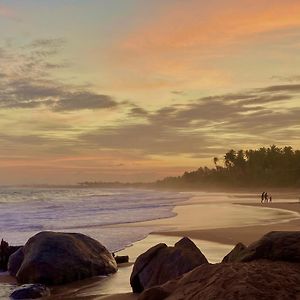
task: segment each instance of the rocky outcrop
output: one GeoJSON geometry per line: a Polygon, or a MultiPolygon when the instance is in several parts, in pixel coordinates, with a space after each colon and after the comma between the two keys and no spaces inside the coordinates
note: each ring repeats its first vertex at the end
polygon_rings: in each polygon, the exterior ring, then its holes
{"type": "MultiPolygon", "coordinates": [[[[203,264],[195,268],[189,272],[174,280],[171,280],[162,285],[154,286],[143,291],[137,300],[164,300],[162,299],[174,300],[183,299],[188,300],[199,299],[204,300],[217,299],[232,300],[230,299],[245,300],[260,299],[264,300],[271,299],[277,300],[300,299],[300,231],[295,232],[271,232],[262,237],[261,239],[247,247],[240,243],[227,255],[224,258],[222,263],[216,264],[203,264]]],[[[175,259],[173,264],[178,263],[175,259]]]]}
{"type": "Polygon", "coordinates": [[[138,257],[134,265],[130,280],[133,292],[142,292],[143,290],[156,285],[160,285],[172,279],[176,278],[202,264],[207,264],[208,262],[206,258],[191,240],[187,238],[183,238],[172,247],[169,247],[165,244],[159,244],[151,248],[143,254],[138,257]]]}
{"type": "Polygon", "coordinates": [[[9,267],[11,274],[16,276],[19,283],[40,283],[48,285],[55,285],[62,284],[78,280],[97,275],[107,275],[117,271],[117,265],[115,260],[109,251],[101,244],[97,241],[85,235],[76,233],[41,232],[30,238],[23,248],[9,259],[9,267]]]}
{"type": "Polygon", "coordinates": [[[244,244],[240,243],[238,243],[227,255],[223,258],[222,262],[233,262],[238,260],[241,255],[242,255],[244,250],[247,248],[244,244]]]}
{"type": "Polygon", "coordinates": [[[300,262],[300,231],[274,231],[265,235],[259,240],[251,244],[250,246],[243,249],[240,246],[238,250],[233,249],[231,253],[236,253],[230,255],[231,259],[229,260],[232,262],[249,262],[254,260],[265,259],[276,261],[281,261],[300,262]]]}
{"type": "Polygon", "coordinates": [[[50,290],[45,286],[41,284],[26,284],[28,285],[23,285],[15,290],[11,293],[10,298],[15,299],[36,299],[44,297],[50,296],[50,290]]]}
{"type": "Polygon", "coordinates": [[[277,300],[300,299],[300,268],[298,264],[283,262],[274,262],[263,260],[261,261],[255,261],[247,263],[222,263],[213,265],[209,264],[201,265],[190,272],[182,276],[179,280],[168,282],[164,285],[146,290],[139,296],[138,300],[161,300],[165,299],[172,300],[178,299],[191,300],[197,299],[206,300],[216,299],[229,300],[235,299],[238,300],[251,300],[255,299],[268,300],[277,300]]]}
{"type": "Polygon", "coordinates": [[[22,246],[10,246],[7,242],[2,239],[0,245],[0,270],[3,271],[7,271],[7,268],[9,257],[21,247],[22,246]]]}

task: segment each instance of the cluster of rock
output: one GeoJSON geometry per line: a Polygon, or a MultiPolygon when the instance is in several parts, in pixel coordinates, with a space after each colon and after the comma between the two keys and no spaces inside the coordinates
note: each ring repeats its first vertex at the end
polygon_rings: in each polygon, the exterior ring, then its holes
{"type": "Polygon", "coordinates": [[[27,292],[27,298],[36,298],[36,295],[43,295],[48,293],[47,289],[42,287],[40,284],[49,285],[58,285],[98,275],[108,275],[117,271],[117,264],[115,259],[111,253],[101,244],[97,241],[85,235],[77,233],[66,233],[48,232],[41,232],[30,238],[24,246],[20,248],[9,257],[8,264],[8,270],[11,275],[16,277],[17,281],[22,284],[39,284],[39,286],[32,285],[23,286],[14,292],[11,297],[18,299],[24,299],[27,292]],[[18,295],[23,295],[19,298],[18,295]]]}
{"type": "MultiPolygon", "coordinates": [[[[206,258],[191,240],[187,238],[183,238],[172,247],[162,244],[156,245],[138,257],[134,265],[130,280],[133,292],[139,293],[138,300],[186,299],[184,300],[202,299],[300,299],[300,231],[293,232],[270,232],[254,243],[247,247],[241,243],[237,244],[231,252],[226,255],[220,264],[210,264],[206,258]]],[[[115,257],[99,242],[83,234],[73,233],[41,232],[29,239],[23,247],[12,248],[3,240],[0,245],[0,261],[3,265],[7,264],[9,273],[17,278],[19,283],[24,284],[11,294],[12,299],[32,299],[48,296],[51,292],[45,285],[57,285],[98,275],[108,275],[117,271],[117,262],[128,262],[128,256],[115,257]]]]}
{"type": "Polygon", "coordinates": [[[134,265],[130,280],[133,292],[138,293],[142,292],[144,290],[153,286],[160,285],[170,280],[180,276],[192,270],[198,266],[208,263],[207,259],[191,240],[187,238],[183,238],[172,247],[169,247],[165,244],[161,243],[151,248],[143,254],[138,257],[134,265]]]}
{"type": "Polygon", "coordinates": [[[296,232],[270,232],[248,247],[240,243],[218,264],[209,264],[203,255],[191,241],[185,238],[180,241],[173,247],[168,247],[164,244],[160,244],[150,249],[139,257],[135,263],[131,278],[132,291],[140,293],[138,300],[161,300],[166,299],[170,300],[181,299],[189,300],[196,299],[294,299],[300,299],[300,231],[296,232]]]}

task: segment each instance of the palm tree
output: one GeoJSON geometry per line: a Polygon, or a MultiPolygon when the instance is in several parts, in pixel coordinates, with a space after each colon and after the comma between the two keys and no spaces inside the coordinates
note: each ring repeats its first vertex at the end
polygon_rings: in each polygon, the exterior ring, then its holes
{"type": "Polygon", "coordinates": [[[217,170],[218,165],[217,167],[217,164],[219,160],[219,158],[218,157],[214,157],[213,160],[214,163],[217,170]]]}

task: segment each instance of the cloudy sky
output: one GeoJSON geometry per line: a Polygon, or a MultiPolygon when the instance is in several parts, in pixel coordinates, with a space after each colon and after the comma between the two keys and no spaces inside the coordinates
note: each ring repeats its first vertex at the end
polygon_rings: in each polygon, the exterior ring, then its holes
{"type": "Polygon", "coordinates": [[[228,149],[255,148],[273,144],[300,147],[300,0],[150,0],[0,0],[0,184],[43,183],[74,183],[87,180],[100,181],[147,181],[174,175],[206,165],[211,166],[213,156],[222,156],[228,149]]]}

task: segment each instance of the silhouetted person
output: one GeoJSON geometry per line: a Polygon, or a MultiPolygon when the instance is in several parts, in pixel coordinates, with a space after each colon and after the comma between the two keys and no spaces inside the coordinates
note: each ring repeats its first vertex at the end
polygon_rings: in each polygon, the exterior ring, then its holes
{"type": "Polygon", "coordinates": [[[269,198],[269,202],[272,202],[272,195],[270,193],[269,198]]]}
{"type": "Polygon", "coordinates": [[[269,193],[265,192],[264,199],[267,204],[268,202],[268,194],[269,193]]]}
{"type": "Polygon", "coordinates": [[[261,195],[261,202],[262,204],[265,198],[265,193],[264,191],[261,195]]]}

